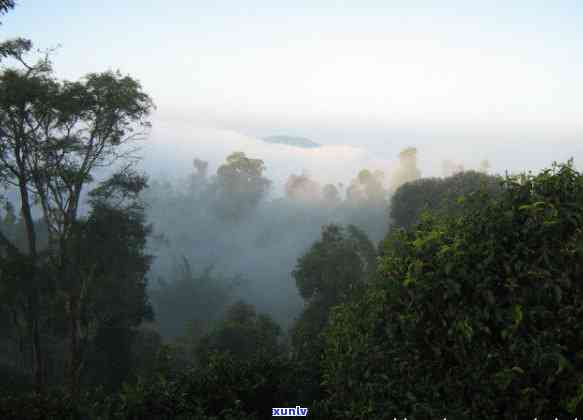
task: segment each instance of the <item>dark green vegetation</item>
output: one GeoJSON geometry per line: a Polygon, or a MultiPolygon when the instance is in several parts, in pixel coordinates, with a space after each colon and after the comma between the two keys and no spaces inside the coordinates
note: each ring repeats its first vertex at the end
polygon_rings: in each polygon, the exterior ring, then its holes
{"type": "Polygon", "coordinates": [[[409,228],[414,224],[419,222],[422,212],[428,210],[435,214],[448,215],[460,215],[464,207],[456,199],[461,196],[482,189],[492,194],[496,194],[500,189],[500,179],[476,171],[467,171],[444,178],[424,178],[409,182],[400,187],[392,197],[392,204],[390,208],[390,216],[395,227],[409,228]]]}
{"type": "MultiPolygon", "coordinates": [[[[445,418],[462,419],[573,418],[583,411],[583,335],[581,328],[583,289],[583,177],[570,162],[538,173],[504,178],[468,171],[443,179],[418,179],[415,148],[403,151],[399,178],[405,181],[390,197],[381,173],[362,170],[344,192],[338,184],[321,186],[307,175],[290,175],[283,198],[270,200],[264,161],[238,152],[231,154],[212,176],[207,176],[208,163],[195,158],[193,174],[179,185],[148,180],[132,166],[133,141],[147,130],[152,101],[133,78],[110,72],[91,74],[77,83],[57,80],[46,57],[34,64],[26,61],[32,45],[25,39],[1,43],[1,55],[14,66],[0,72],[0,182],[4,191],[0,225],[0,419],[271,419],[271,407],[309,407],[312,419],[445,418]]],[[[0,14],[8,11],[14,3],[0,1],[0,14]]]]}
{"type": "Polygon", "coordinates": [[[326,332],[326,347],[323,362],[324,376],[336,418],[381,418],[386,410],[398,416],[476,418],[573,417],[582,411],[581,318],[583,235],[583,176],[569,165],[556,166],[535,176],[527,175],[505,179],[498,194],[473,193],[458,201],[459,215],[428,214],[413,230],[394,230],[384,241],[379,266],[380,278],[362,297],[335,308],[330,328],[326,332]],[[343,405],[350,398],[350,407],[343,405]]]}

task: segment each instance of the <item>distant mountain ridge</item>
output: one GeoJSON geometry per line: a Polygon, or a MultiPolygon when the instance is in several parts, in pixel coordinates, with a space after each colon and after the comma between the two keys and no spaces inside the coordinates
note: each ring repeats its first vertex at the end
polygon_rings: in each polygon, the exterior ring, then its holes
{"type": "Polygon", "coordinates": [[[307,148],[317,148],[321,146],[321,145],[309,139],[302,137],[298,137],[282,135],[278,135],[276,136],[271,136],[263,138],[262,140],[268,143],[283,144],[296,147],[307,148]]]}

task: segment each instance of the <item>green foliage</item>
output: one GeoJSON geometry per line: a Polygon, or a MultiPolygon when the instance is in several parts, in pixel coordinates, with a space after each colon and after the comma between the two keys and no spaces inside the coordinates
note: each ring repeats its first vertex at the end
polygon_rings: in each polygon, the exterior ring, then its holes
{"type": "MultiPolygon", "coordinates": [[[[22,250],[0,232],[1,247],[11,261],[3,266],[20,267],[3,278],[19,279],[23,303],[13,304],[27,324],[33,363],[32,369],[37,389],[43,388],[47,374],[45,366],[48,356],[44,348],[44,341],[62,340],[66,329],[68,337],[66,376],[72,390],[78,391],[85,347],[101,321],[111,315],[103,305],[95,304],[97,294],[122,289],[130,298],[115,296],[125,304],[124,312],[141,320],[146,298],[144,275],[149,267],[149,259],[141,254],[147,233],[139,216],[140,207],[136,202],[137,194],[145,185],[145,179],[128,170],[130,150],[126,147],[149,127],[148,116],[154,104],[138,82],[117,72],[93,73],[76,82],[58,80],[55,76],[47,55],[35,64],[28,64],[25,56],[31,49],[30,41],[14,40],[1,44],[0,55],[11,56],[19,67],[3,69],[0,75],[0,181],[1,187],[16,188],[26,235],[25,246],[22,250]],[[82,193],[92,181],[97,168],[111,165],[115,163],[127,164],[126,169],[96,189],[90,203],[96,215],[107,220],[108,224],[95,226],[95,217],[86,222],[79,217],[82,193]],[[33,216],[37,208],[48,233],[46,247],[41,248],[41,231],[33,216]],[[133,212],[134,224],[104,213],[106,208],[117,211],[133,212]],[[122,238],[114,238],[110,235],[106,241],[97,236],[109,229],[117,229],[122,238]],[[138,296],[136,305],[129,304],[136,291],[138,296]],[[97,195],[107,189],[107,197],[97,195]],[[92,246],[91,240],[97,241],[97,248],[92,246]],[[111,203],[121,196],[122,202],[111,203]],[[84,253],[78,252],[85,245],[84,253]]],[[[135,325],[135,318],[127,321],[135,325]]]]}
{"type": "Polygon", "coordinates": [[[298,260],[296,267],[292,273],[301,297],[308,301],[315,300],[328,304],[337,302],[341,296],[358,285],[375,271],[376,263],[376,255],[374,246],[360,229],[352,225],[346,228],[336,225],[323,226],[321,239],[313,244],[311,248],[302,256],[298,260]]]}
{"type": "Polygon", "coordinates": [[[225,163],[218,168],[216,176],[211,187],[214,194],[214,205],[217,212],[221,216],[226,220],[232,220],[237,221],[247,216],[251,211],[255,209],[261,200],[266,194],[271,184],[269,180],[262,175],[265,170],[264,164],[262,160],[249,158],[242,152],[235,152],[228,156],[225,163]]]}
{"type": "MultiPolygon", "coordinates": [[[[149,127],[148,116],[154,104],[137,81],[118,72],[91,73],[79,82],[57,81],[47,57],[35,65],[28,65],[21,56],[21,68],[9,68],[0,72],[0,128],[3,140],[0,144],[0,182],[17,187],[25,204],[34,200],[41,208],[53,239],[59,240],[66,236],[71,225],[76,222],[82,188],[92,180],[96,168],[127,160],[129,151],[119,146],[131,143],[149,127]]],[[[140,180],[134,175],[123,172],[112,179],[110,187],[122,186],[124,191],[132,192],[131,187],[142,189],[144,184],[120,184],[128,180],[140,180]]],[[[15,44],[13,49],[19,49],[22,56],[31,46],[15,44]]]]}
{"type": "Polygon", "coordinates": [[[18,60],[27,53],[32,50],[33,45],[31,41],[26,39],[20,38],[17,38],[1,42],[0,43],[0,61],[4,58],[12,57],[18,60]]]}
{"type": "Polygon", "coordinates": [[[132,385],[127,384],[115,395],[107,395],[99,391],[83,394],[77,404],[65,393],[56,391],[46,396],[35,394],[18,397],[0,397],[0,417],[4,419],[76,419],[99,420],[144,419],[148,418],[165,419],[227,420],[244,419],[271,419],[271,407],[294,406],[298,404],[294,379],[297,375],[296,368],[290,361],[280,357],[266,357],[261,355],[245,360],[238,359],[224,353],[212,353],[206,365],[179,373],[173,377],[159,375],[146,380],[140,380],[132,385]]]}
{"type": "MultiPolygon", "coordinates": [[[[153,418],[153,413],[157,413],[157,418],[196,419],[205,420],[266,419],[272,418],[272,407],[308,406],[299,397],[298,393],[302,385],[300,375],[302,371],[300,366],[287,358],[259,355],[243,360],[224,353],[212,353],[207,364],[181,373],[171,380],[160,377],[152,381],[126,387],[120,395],[121,405],[117,404],[117,418],[153,418]]],[[[311,418],[322,419],[328,418],[324,407],[309,406],[311,418]]]]}
{"type": "Polygon", "coordinates": [[[298,291],[307,304],[303,312],[294,325],[291,333],[294,350],[299,357],[312,360],[318,357],[320,350],[320,333],[326,325],[330,308],[345,299],[350,294],[355,294],[361,289],[365,282],[373,277],[376,267],[376,251],[374,246],[363,232],[354,226],[343,227],[336,225],[327,225],[322,228],[322,235],[320,240],[314,243],[306,253],[298,259],[296,267],[292,274],[295,279],[298,291]]]}
{"type": "Polygon", "coordinates": [[[76,404],[71,401],[67,396],[58,392],[54,392],[49,395],[30,394],[18,397],[4,396],[0,399],[0,418],[8,420],[22,420],[26,419],[35,420],[48,420],[56,419],[75,420],[79,418],[81,414],[76,404]]]}
{"type": "Polygon", "coordinates": [[[232,299],[232,290],[240,280],[240,277],[225,278],[214,273],[214,268],[210,265],[200,274],[193,273],[190,262],[184,257],[168,280],[161,279],[158,286],[151,288],[150,293],[153,305],[156,309],[156,322],[162,332],[170,339],[176,339],[182,337],[182,342],[190,347],[194,346],[204,334],[208,333],[212,324],[218,320],[232,299]]]}
{"type": "Polygon", "coordinates": [[[502,418],[572,416],[581,412],[581,379],[583,375],[581,352],[583,341],[579,326],[583,290],[581,286],[583,242],[583,177],[569,164],[554,166],[536,176],[509,177],[504,181],[502,192],[494,196],[481,192],[469,196],[456,217],[426,215],[414,231],[393,231],[386,241],[380,267],[382,279],[356,302],[347,303],[336,309],[327,335],[323,366],[329,404],[335,408],[334,418],[383,418],[386,414],[424,418],[434,417],[491,419],[502,418]]]}
{"type": "MultiPolygon", "coordinates": [[[[54,349],[62,349],[61,343],[67,333],[67,301],[69,294],[81,284],[80,328],[83,334],[83,351],[87,362],[82,372],[86,378],[84,382],[92,385],[103,384],[114,389],[127,379],[131,370],[130,356],[135,327],[153,316],[146,292],[146,273],[149,269],[151,257],[145,253],[146,238],[151,228],[145,225],[143,211],[135,202],[127,208],[112,208],[107,201],[94,200],[92,209],[88,216],[77,221],[68,234],[68,239],[63,242],[63,253],[68,257],[59,261],[52,255],[43,268],[45,283],[42,318],[45,323],[43,334],[54,349]]],[[[20,308],[26,304],[27,284],[23,279],[31,280],[27,274],[33,266],[29,256],[9,257],[0,269],[0,306],[4,309],[9,321],[6,331],[9,338],[20,346],[20,359],[26,355],[26,346],[30,339],[26,329],[26,314],[20,308]]],[[[15,244],[20,244],[25,231],[21,221],[8,211],[0,227],[15,244]]],[[[63,355],[57,350],[52,350],[48,356],[57,366],[63,362],[63,355]]],[[[37,232],[43,232],[42,224],[37,222],[37,232]]],[[[50,378],[61,377],[53,372],[50,378]]]]}
{"type": "Polygon", "coordinates": [[[460,211],[461,207],[458,198],[462,196],[479,190],[483,188],[494,194],[500,191],[500,180],[496,177],[473,171],[466,171],[446,178],[424,178],[403,184],[399,187],[391,198],[390,217],[395,227],[409,228],[420,221],[421,213],[425,210],[451,215],[460,211]]]}
{"type": "Polygon", "coordinates": [[[306,306],[290,331],[294,360],[303,367],[300,395],[302,401],[312,403],[320,399],[321,383],[320,359],[323,349],[321,333],[327,325],[330,309],[341,302],[358,294],[366,282],[372,279],[376,266],[376,251],[374,246],[363,232],[354,226],[343,227],[336,225],[327,225],[322,228],[321,240],[315,242],[305,254],[298,259],[295,269],[292,273],[301,296],[306,300],[306,306]]]}
{"type": "Polygon", "coordinates": [[[253,306],[242,301],[238,301],[228,308],[225,317],[219,325],[201,339],[196,350],[198,362],[204,364],[208,363],[210,357],[213,352],[229,353],[235,359],[247,360],[258,355],[262,355],[266,357],[276,357],[281,350],[278,340],[281,333],[280,327],[267,315],[257,314],[253,306]]]}
{"type": "Polygon", "coordinates": [[[146,274],[149,269],[152,257],[145,252],[146,240],[151,230],[145,223],[143,211],[136,209],[117,209],[103,203],[95,206],[86,220],[80,223],[75,241],[70,241],[71,246],[75,248],[70,250],[71,258],[74,258],[74,264],[83,274],[87,282],[86,286],[89,297],[85,310],[102,323],[111,326],[138,326],[144,319],[151,320],[153,316],[148,297],[146,274]]]}

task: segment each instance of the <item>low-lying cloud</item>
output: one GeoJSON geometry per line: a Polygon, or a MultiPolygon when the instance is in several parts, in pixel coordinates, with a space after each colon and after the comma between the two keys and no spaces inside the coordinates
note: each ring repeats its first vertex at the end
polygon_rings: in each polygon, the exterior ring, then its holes
{"type": "Polygon", "coordinates": [[[380,170],[386,173],[396,164],[397,160],[392,161],[380,158],[362,148],[344,145],[326,145],[316,148],[304,148],[278,144],[267,143],[260,139],[244,135],[235,131],[193,126],[186,123],[180,124],[166,124],[158,122],[153,128],[150,137],[143,149],[144,160],[142,164],[145,170],[153,177],[179,178],[191,172],[194,158],[198,158],[209,162],[209,174],[215,173],[217,167],[224,162],[226,156],[235,151],[241,151],[250,157],[262,159],[267,167],[266,176],[274,182],[274,193],[278,196],[282,194],[282,187],[291,174],[305,173],[323,185],[342,183],[346,185],[364,168],[371,170],[380,170]]]}

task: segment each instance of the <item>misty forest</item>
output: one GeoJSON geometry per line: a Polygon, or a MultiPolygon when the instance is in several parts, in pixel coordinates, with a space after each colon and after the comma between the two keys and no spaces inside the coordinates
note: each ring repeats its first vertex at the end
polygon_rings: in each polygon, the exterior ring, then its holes
{"type": "MultiPolygon", "coordinates": [[[[342,178],[326,181],[297,165],[281,179],[270,178],[270,158],[235,146],[215,165],[202,152],[186,156],[190,168],[173,177],[144,168],[142,150],[157,122],[151,118],[157,107],[147,85],[120,71],[99,69],[75,80],[60,76],[55,66],[68,50],[39,50],[26,38],[2,38],[0,52],[0,419],[265,419],[277,414],[275,408],[306,407],[308,417],[323,419],[467,419],[574,418],[583,414],[583,177],[572,158],[536,171],[495,171],[485,156],[473,167],[446,160],[441,176],[426,176],[419,162],[425,149],[413,143],[396,151],[392,167],[363,166],[342,178]]],[[[292,150],[316,150],[320,145],[309,139],[278,132],[261,140],[269,146],[292,150]]],[[[20,9],[12,0],[0,0],[2,26],[20,9]]]]}

